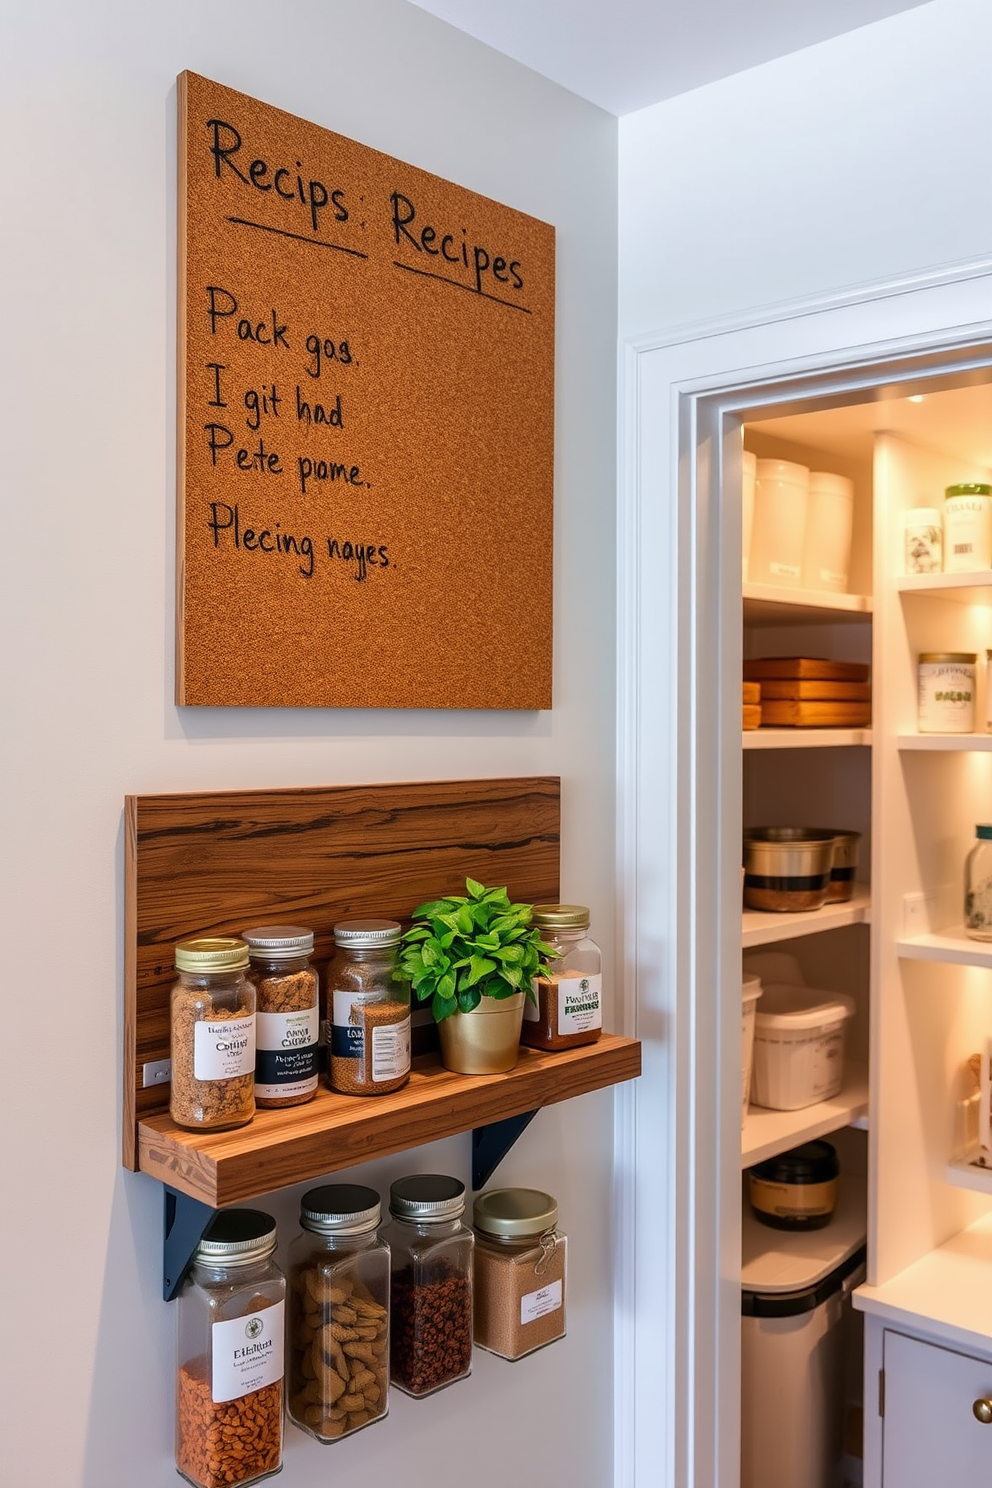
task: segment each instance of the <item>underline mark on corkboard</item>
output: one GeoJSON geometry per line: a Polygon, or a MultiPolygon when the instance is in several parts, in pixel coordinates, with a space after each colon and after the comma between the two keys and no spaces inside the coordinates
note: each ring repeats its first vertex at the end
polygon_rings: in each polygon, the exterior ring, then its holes
{"type": "Polygon", "coordinates": [[[266,224],[258,223],[244,218],[232,216],[227,218],[230,223],[274,234],[305,243],[309,246],[318,247],[347,254],[362,259],[367,259],[368,255],[357,250],[323,240],[311,238],[266,224]]]}

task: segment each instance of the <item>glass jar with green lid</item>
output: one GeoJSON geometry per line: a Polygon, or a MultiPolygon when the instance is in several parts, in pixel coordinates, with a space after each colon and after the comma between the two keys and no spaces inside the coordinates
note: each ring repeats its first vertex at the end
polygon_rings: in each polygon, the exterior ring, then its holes
{"type": "Polygon", "coordinates": [[[576,905],[534,905],[532,923],[540,928],[542,940],[553,947],[555,953],[545,976],[535,978],[532,985],[537,1001],[526,1000],[520,1042],[531,1047],[555,1051],[593,1043],[600,1038],[602,1030],[602,958],[600,948],[589,936],[590,914],[587,907],[576,905]]]}
{"type": "Polygon", "coordinates": [[[992,485],[980,482],[954,484],[946,488],[943,512],[943,548],[944,568],[945,572],[965,572],[987,570],[992,566],[992,485]]]}
{"type": "Polygon", "coordinates": [[[325,1039],[329,1049],[329,1080],[333,1090],[354,1095],[371,1096],[391,1093],[407,1083],[410,1072],[410,983],[397,968],[402,929],[400,923],[392,919],[341,921],[333,927],[336,952],[327,969],[325,1011],[325,1039]]]}
{"type": "Polygon", "coordinates": [[[513,1361],[565,1336],[566,1238],[557,1229],[558,1207],[553,1196],[538,1190],[515,1188],[485,1191],[475,1199],[473,1215],[476,1238],[474,1258],[474,1340],[476,1345],[513,1361]]]}
{"type": "Polygon", "coordinates": [[[172,988],[170,1006],[171,1040],[171,1080],[170,1113],[175,1124],[191,1130],[223,1130],[244,1125],[254,1117],[255,1023],[255,989],[245,976],[249,963],[248,945],[241,939],[214,936],[181,942],[175,947],[175,965],[179,975],[172,988]]]}

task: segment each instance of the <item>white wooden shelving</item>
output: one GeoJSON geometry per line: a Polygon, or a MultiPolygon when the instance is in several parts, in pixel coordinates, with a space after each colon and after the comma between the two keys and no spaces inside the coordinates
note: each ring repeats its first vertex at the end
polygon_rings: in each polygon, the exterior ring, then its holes
{"type": "Polygon", "coordinates": [[[868,1072],[866,1067],[848,1063],[843,1089],[832,1099],[794,1111],[777,1111],[750,1104],[742,1131],[742,1169],[751,1166],[803,1142],[828,1135],[846,1126],[863,1124],[867,1121],[869,1092],[868,1072]]]}
{"type": "Polygon", "coordinates": [[[747,949],[783,942],[859,923],[870,923],[871,912],[870,891],[866,884],[858,883],[850,900],[825,905],[817,910],[792,913],[774,913],[746,910],[742,912],[742,948],[747,949]]]}
{"type": "Polygon", "coordinates": [[[815,749],[861,746],[870,746],[872,739],[871,728],[806,729],[802,728],[763,728],[742,732],[742,748],[746,751],[758,750],[815,749]]]}
{"type": "Polygon", "coordinates": [[[970,1351],[987,1352],[992,1338],[992,1214],[967,1226],[883,1284],[861,1286],[856,1294],[857,1305],[864,1312],[913,1332],[921,1326],[938,1331],[942,1340],[970,1351]]]}
{"type": "Polygon", "coordinates": [[[898,734],[896,741],[898,749],[903,752],[915,751],[920,752],[966,753],[992,752],[992,734],[984,733],[952,734],[914,733],[898,734]]]}
{"type": "MultiPolygon", "coordinates": [[[[900,939],[896,944],[897,953],[901,959],[941,962],[952,965],[981,967],[992,969],[992,942],[977,941],[966,936],[963,925],[949,927],[938,933],[928,933],[900,939]]],[[[992,1009],[990,1009],[990,1025],[992,1025],[992,1009]]]]}

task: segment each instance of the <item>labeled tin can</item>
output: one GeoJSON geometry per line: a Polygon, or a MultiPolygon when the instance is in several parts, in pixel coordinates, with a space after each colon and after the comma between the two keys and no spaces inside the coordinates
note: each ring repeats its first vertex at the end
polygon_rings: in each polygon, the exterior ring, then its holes
{"type": "Polygon", "coordinates": [[[947,486],[943,513],[944,541],[944,570],[948,572],[984,571],[992,567],[992,484],[973,482],[947,486]]]}
{"type": "Polygon", "coordinates": [[[976,653],[920,653],[918,669],[918,727],[920,732],[929,733],[965,734],[974,731],[975,712],[976,653]]]}

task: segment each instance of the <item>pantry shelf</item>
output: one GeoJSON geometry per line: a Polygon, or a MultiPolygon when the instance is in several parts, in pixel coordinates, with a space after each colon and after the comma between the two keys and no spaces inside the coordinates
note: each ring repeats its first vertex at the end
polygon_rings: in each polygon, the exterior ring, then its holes
{"type": "Polygon", "coordinates": [[[976,1146],[972,1151],[952,1160],[947,1167],[947,1181],[957,1187],[992,1195],[992,1168],[985,1163],[979,1161],[979,1150],[976,1146]]]}
{"type": "Polygon", "coordinates": [[[933,734],[909,733],[897,735],[897,746],[900,751],[947,752],[992,752],[992,734],[983,733],[951,734],[933,734]]]}
{"type": "Polygon", "coordinates": [[[310,1104],[284,1110],[259,1111],[248,1126],[222,1133],[193,1133],[178,1129],[164,1113],[138,1121],[138,1167],[175,1190],[214,1207],[255,1198],[270,1191],[457,1134],[635,1078],[640,1072],[640,1045],[636,1040],[605,1034],[595,1044],[552,1054],[522,1047],[517,1067],[503,1075],[471,1076],[446,1071],[435,1054],[415,1059],[409,1085],[391,1095],[368,1099],[339,1095],[322,1088],[310,1104]]]}
{"type": "Polygon", "coordinates": [[[828,904],[817,910],[794,913],[773,913],[745,910],[742,914],[742,948],[746,949],[793,939],[854,924],[870,922],[871,905],[869,885],[858,883],[849,901],[828,904]]]}
{"type": "Polygon", "coordinates": [[[761,728],[742,731],[742,749],[749,750],[832,748],[855,746],[871,746],[872,732],[870,728],[807,729],[801,728],[761,728]]]}
{"type": "Polygon", "coordinates": [[[881,1285],[864,1285],[853,1293],[854,1305],[862,1311],[903,1327],[938,1329],[942,1343],[960,1346],[968,1351],[987,1352],[992,1334],[992,1216],[986,1216],[957,1234],[881,1285]]]}
{"type": "Polygon", "coordinates": [[[963,925],[950,927],[939,933],[904,938],[897,941],[897,952],[900,958],[933,961],[959,965],[982,967],[992,969],[992,942],[983,942],[966,937],[963,925]]]}
{"type": "Polygon", "coordinates": [[[974,572],[929,574],[903,576],[895,581],[895,589],[902,594],[920,594],[968,605],[977,604],[992,605],[992,570],[974,572]]]}
{"type": "Polygon", "coordinates": [[[832,623],[863,620],[872,613],[872,597],[864,595],[834,593],[745,582],[743,586],[744,618],[750,624],[791,626],[797,624],[832,623]]]}
{"type": "Polygon", "coordinates": [[[821,1137],[850,1125],[863,1123],[868,1111],[869,1089],[867,1067],[849,1063],[843,1089],[833,1098],[799,1110],[775,1111],[750,1104],[742,1131],[741,1148],[741,1167],[747,1168],[806,1141],[821,1137]]]}

